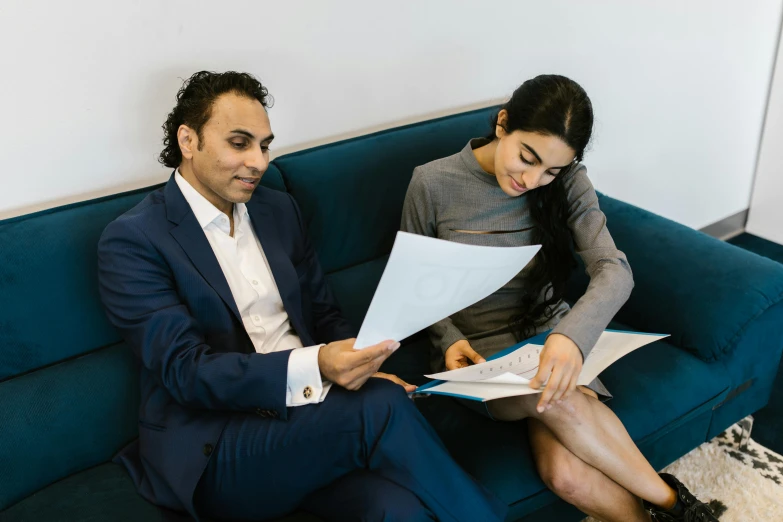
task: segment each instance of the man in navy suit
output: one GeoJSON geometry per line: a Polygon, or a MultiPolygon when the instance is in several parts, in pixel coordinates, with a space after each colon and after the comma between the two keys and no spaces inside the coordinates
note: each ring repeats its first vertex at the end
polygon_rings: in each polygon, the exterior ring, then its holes
{"type": "Polygon", "coordinates": [[[142,496],[158,505],[220,520],[265,520],[303,508],[329,520],[501,520],[506,508],[456,464],[404,392],[414,389],[394,376],[377,373],[379,366],[400,344],[390,341],[362,350],[353,350],[353,329],[342,317],[306,235],[297,205],[290,195],[257,186],[269,163],[269,146],[273,138],[266,110],[268,92],[249,74],[198,72],[185,82],[164,126],[165,134],[161,163],[175,170],[168,183],[106,227],[98,248],[101,297],[111,322],[118,328],[140,362],[141,398],[138,439],[117,457],[127,467],[142,496]]]}

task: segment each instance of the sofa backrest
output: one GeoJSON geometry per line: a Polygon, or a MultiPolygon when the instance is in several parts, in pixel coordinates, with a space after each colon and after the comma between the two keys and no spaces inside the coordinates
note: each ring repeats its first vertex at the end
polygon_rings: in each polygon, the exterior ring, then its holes
{"type": "Polygon", "coordinates": [[[361,324],[385,265],[399,227],[403,202],[414,168],[427,162],[459,152],[471,138],[486,135],[491,128],[489,120],[498,107],[490,107],[387,130],[294,153],[277,158],[274,163],[280,168],[287,188],[299,204],[308,227],[308,232],[346,317],[357,327],[361,324]]]}
{"type": "MultiPolygon", "coordinates": [[[[137,436],[138,378],[133,357],[105,316],[97,290],[97,244],[101,233],[108,223],[135,205],[159,185],[0,221],[0,511],[37,490],[63,477],[108,460],[125,444],[137,436]]],[[[279,171],[273,165],[264,176],[263,183],[273,188],[285,190],[279,171]]]]}

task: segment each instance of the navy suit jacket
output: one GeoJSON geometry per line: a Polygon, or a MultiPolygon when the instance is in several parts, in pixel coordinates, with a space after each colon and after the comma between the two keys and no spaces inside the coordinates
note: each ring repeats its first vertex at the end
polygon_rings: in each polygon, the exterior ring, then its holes
{"type": "MultiPolygon", "coordinates": [[[[116,457],[127,467],[141,495],[157,505],[186,510],[196,517],[192,497],[197,484],[228,420],[234,415],[260,415],[286,421],[287,366],[290,350],[263,354],[257,353],[242,324],[232,293],[203,230],[172,176],[164,187],[148,195],[141,203],[108,225],[99,242],[99,289],[106,312],[140,362],[141,400],[139,415],[139,438],[116,457]]],[[[297,204],[289,194],[258,187],[247,206],[253,227],[264,250],[291,324],[305,346],[353,337],[356,333],[342,316],[307,237],[297,204]]]]}

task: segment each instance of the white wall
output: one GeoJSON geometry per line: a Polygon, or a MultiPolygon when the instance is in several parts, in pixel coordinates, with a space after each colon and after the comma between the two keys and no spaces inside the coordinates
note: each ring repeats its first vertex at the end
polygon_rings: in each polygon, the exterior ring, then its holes
{"type": "Polygon", "coordinates": [[[250,71],[266,82],[277,101],[271,115],[278,154],[326,141],[500,101],[527,77],[554,71],[578,80],[593,98],[597,116],[597,133],[586,163],[599,190],[698,228],[747,208],[783,0],[687,0],[643,1],[611,0],[507,1],[397,0],[392,2],[352,1],[280,1],[238,0],[231,2],[169,0],[44,2],[3,0],[0,4],[0,44],[2,120],[0,127],[0,218],[163,181],[169,173],[156,163],[163,121],[182,79],[198,69],[250,71]]]}
{"type": "Polygon", "coordinates": [[[783,244],[783,38],[780,39],[773,81],[770,92],[768,106],[761,145],[747,226],[747,231],[764,238],[783,244]]]}

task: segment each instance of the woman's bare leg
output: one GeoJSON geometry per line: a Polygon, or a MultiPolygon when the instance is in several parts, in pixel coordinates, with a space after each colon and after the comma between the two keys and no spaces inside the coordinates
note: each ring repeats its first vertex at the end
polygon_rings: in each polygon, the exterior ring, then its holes
{"type": "Polygon", "coordinates": [[[489,412],[497,419],[508,421],[530,418],[538,420],[549,429],[560,443],[583,462],[596,469],[630,493],[663,508],[670,508],[677,502],[676,492],[663,481],[635,445],[620,420],[608,407],[595,398],[581,393],[571,393],[568,397],[541,414],[536,411],[539,395],[528,395],[495,400],[488,403],[489,412]]]}
{"type": "MultiPolygon", "coordinates": [[[[550,490],[588,515],[605,522],[650,522],[650,515],[643,509],[641,500],[599,471],[578,458],[564,446],[560,442],[551,430],[538,420],[530,418],[528,422],[529,440],[540,476],[550,490]]],[[[594,393],[588,389],[585,393],[594,393]]]]}

